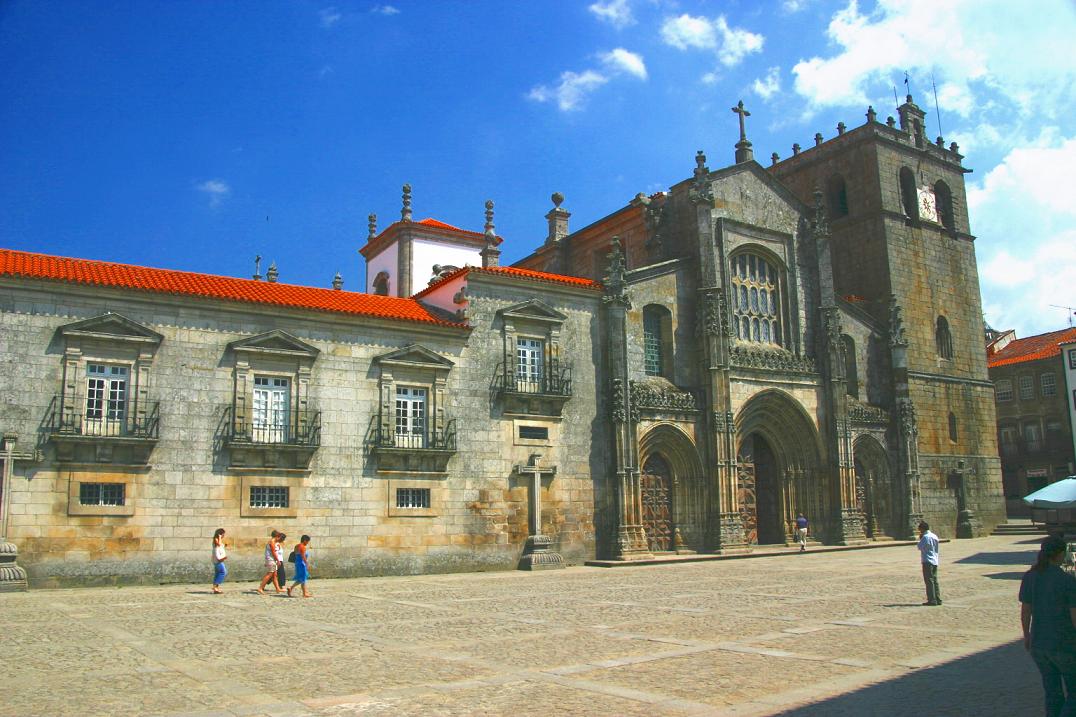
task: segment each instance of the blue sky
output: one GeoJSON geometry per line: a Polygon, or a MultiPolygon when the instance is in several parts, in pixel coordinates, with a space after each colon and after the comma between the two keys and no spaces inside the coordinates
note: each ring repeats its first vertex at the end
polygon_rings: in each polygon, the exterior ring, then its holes
{"type": "Polygon", "coordinates": [[[338,270],[351,290],[364,281],[358,249],[365,241],[368,212],[376,212],[382,227],[399,217],[401,183],[413,184],[415,219],[429,217],[481,231],[485,199],[493,198],[505,263],[518,259],[542,240],[552,191],[563,192],[576,230],[616,209],[637,193],[661,190],[691,174],[696,149],[706,151],[712,169],[731,163],[739,129],[729,108],[742,98],[751,113],[747,132],[763,165],[772,151],[788,156],[794,141],[809,147],[815,131],[832,138],[838,121],[857,126],[872,103],[882,118],[894,112],[893,87],[902,95],[905,70],[932,137],[939,134],[930,77],[937,83],[944,140],[958,142],[966,158],[969,198],[987,320],[1022,336],[1066,326],[1066,312],[1049,304],[1076,305],[1076,52],[1076,4],[1063,0],[753,1],[634,0],[307,2],[104,2],[5,0],[0,9],[0,247],[239,276],[251,275],[256,253],[278,264],[282,282],[327,286],[338,270]]]}

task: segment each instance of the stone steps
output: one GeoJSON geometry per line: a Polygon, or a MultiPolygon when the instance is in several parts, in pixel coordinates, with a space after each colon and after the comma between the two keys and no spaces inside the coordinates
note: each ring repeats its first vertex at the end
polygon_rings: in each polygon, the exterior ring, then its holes
{"type": "Polygon", "coordinates": [[[1021,521],[1013,522],[1009,522],[997,525],[991,534],[993,536],[1041,535],[1046,535],[1045,528],[1030,521],[1021,521]]]}

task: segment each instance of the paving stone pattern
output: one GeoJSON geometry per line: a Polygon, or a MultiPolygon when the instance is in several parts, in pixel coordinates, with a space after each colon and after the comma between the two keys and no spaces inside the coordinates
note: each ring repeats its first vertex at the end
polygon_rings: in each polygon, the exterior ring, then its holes
{"type": "Polygon", "coordinates": [[[1018,643],[1017,579],[1034,557],[1036,540],[1013,535],[944,544],[940,576],[945,605],[925,608],[917,551],[909,546],[839,552],[607,569],[580,567],[552,572],[508,572],[312,581],[313,600],[255,595],[250,584],[226,583],[226,595],[214,596],[205,585],[71,589],[0,595],[0,715],[149,715],[345,717],[351,715],[798,715],[1034,715],[1042,712],[1041,692],[1035,668],[1018,643]]]}

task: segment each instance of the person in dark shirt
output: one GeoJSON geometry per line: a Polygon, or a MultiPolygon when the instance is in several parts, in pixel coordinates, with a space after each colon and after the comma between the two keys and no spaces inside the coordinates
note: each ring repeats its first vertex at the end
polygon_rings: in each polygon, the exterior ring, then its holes
{"type": "Polygon", "coordinates": [[[1076,578],[1059,567],[1066,553],[1066,542],[1059,536],[1048,536],[1042,543],[1036,564],[1022,578],[1019,595],[1024,646],[1030,653],[1040,671],[1045,694],[1046,717],[1073,717],[1076,713],[1076,578]]]}

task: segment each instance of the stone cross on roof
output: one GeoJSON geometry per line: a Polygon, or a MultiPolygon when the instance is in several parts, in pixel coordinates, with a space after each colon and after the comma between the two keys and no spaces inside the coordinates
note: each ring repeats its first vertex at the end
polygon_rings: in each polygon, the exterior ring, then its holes
{"type": "Polygon", "coordinates": [[[745,108],[741,99],[737,105],[730,110],[737,114],[739,120],[740,138],[739,142],[735,145],[736,149],[735,158],[737,163],[740,163],[753,160],[753,152],[751,142],[746,139],[745,117],[752,115],[745,108]]]}
{"type": "Polygon", "coordinates": [[[744,108],[744,104],[741,99],[737,105],[730,110],[739,115],[739,119],[740,141],[742,142],[746,141],[745,122],[745,117],[752,114],[744,108]]]}

